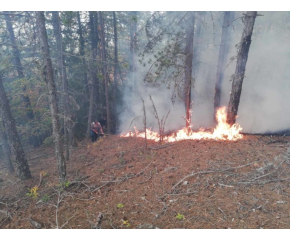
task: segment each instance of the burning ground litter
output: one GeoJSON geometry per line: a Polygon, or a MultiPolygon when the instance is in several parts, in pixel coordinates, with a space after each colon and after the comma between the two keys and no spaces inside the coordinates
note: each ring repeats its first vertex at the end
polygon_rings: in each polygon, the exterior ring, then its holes
{"type": "Polygon", "coordinates": [[[286,136],[263,136],[243,135],[243,138],[236,141],[222,140],[185,140],[160,144],[148,139],[148,149],[144,145],[144,139],[134,137],[122,138],[118,136],[106,137],[95,143],[84,141],[74,151],[73,157],[68,165],[68,184],[62,188],[58,186],[55,160],[52,156],[37,158],[36,154],[42,155],[51,149],[40,148],[39,151],[29,153],[31,158],[30,163],[33,179],[22,182],[15,177],[6,175],[1,164],[0,217],[1,228],[34,228],[40,224],[42,228],[206,228],[289,228],[289,180],[290,169],[288,151],[290,137],[286,136]],[[38,186],[38,195],[34,198],[26,195],[34,186],[38,186]],[[40,183],[40,174],[44,170],[46,174],[40,183]],[[35,160],[39,164],[31,164],[35,160]]]}
{"type": "MultiPolygon", "coordinates": [[[[163,136],[163,141],[168,142],[174,142],[184,140],[199,140],[203,139],[208,140],[208,139],[221,140],[227,140],[234,141],[243,138],[243,135],[239,133],[243,128],[238,124],[236,123],[231,126],[226,122],[227,116],[226,111],[226,107],[222,107],[217,110],[216,120],[217,118],[217,125],[212,132],[206,131],[202,128],[197,132],[193,132],[192,130],[185,127],[178,131],[167,136],[163,136]]],[[[145,131],[140,133],[134,126],[135,132],[129,132],[120,136],[123,137],[129,137],[133,136],[141,138],[146,138],[150,140],[154,140],[156,142],[160,141],[160,133],[149,130],[151,129],[146,129],[146,136],[145,131]]]]}

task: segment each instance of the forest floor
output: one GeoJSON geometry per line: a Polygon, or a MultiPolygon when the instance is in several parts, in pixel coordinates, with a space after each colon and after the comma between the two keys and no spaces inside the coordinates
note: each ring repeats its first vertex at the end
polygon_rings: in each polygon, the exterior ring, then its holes
{"type": "Polygon", "coordinates": [[[290,228],[290,164],[287,150],[290,140],[290,136],[270,136],[244,135],[244,138],[235,142],[207,140],[189,140],[160,145],[148,140],[148,148],[145,149],[144,139],[131,138],[121,138],[117,136],[107,136],[94,143],[87,141],[80,142],[67,165],[67,184],[59,187],[53,147],[42,147],[27,153],[33,178],[22,182],[15,176],[5,174],[4,166],[0,164],[0,228],[161,228],[171,229],[176,228],[201,229],[219,228],[290,228]],[[27,195],[33,187],[39,185],[34,197],[27,195]]]}

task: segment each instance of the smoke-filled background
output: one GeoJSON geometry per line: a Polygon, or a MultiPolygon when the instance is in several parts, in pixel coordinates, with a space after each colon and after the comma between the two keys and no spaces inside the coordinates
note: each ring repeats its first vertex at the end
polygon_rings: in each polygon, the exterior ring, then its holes
{"type": "MultiPolygon", "coordinates": [[[[290,67],[290,47],[289,43],[290,23],[290,12],[259,12],[255,22],[242,91],[239,108],[237,122],[243,127],[243,132],[252,133],[276,132],[290,128],[290,113],[288,105],[290,101],[290,67]]],[[[158,130],[158,124],[153,112],[153,107],[148,95],[151,95],[157,110],[160,119],[170,111],[165,127],[165,131],[175,130],[185,126],[185,108],[182,99],[182,87],[184,74],[182,70],[176,78],[168,77],[172,72],[182,69],[178,67],[169,67],[162,73],[151,76],[151,81],[147,81],[148,71],[152,73],[152,64],[143,65],[142,63],[150,61],[158,51],[168,45],[168,39],[164,35],[162,40],[156,45],[154,51],[145,54],[141,63],[137,62],[135,71],[128,77],[128,81],[123,93],[123,105],[121,109],[119,132],[126,132],[134,126],[141,130],[144,128],[143,119],[144,114],[141,97],[144,99],[147,119],[147,128],[152,127],[153,130],[158,130]],[[137,90],[137,94],[133,94],[133,89],[137,90]]],[[[214,98],[217,67],[223,17],[223,12],[197,12],[195,16],[193,75],[194,83],[192,87],[192,123],[193,129],[214,127],[214,120],[214,98]]],[[[237,46],[240,42],[244,26],[242,20],[243,12],[235,12],[233,21],[230,26],[230,40],[222,88],[221,104],[227,107],[232,84],[231,77],[235,72],[237,51],[237,46]]],[[[173,14],[155,26],[156,29],[167,27],[169,23],[172,31],[181,33],[179,40],[184,35],[183,31],[188,23],[187,16],[183,12],[173,14]],[[172,23],[173,18],[178,19],[172,23]]],[[[141,53],[148,42],[139,42],[138,48],[141,53]]],[[[181,65],[185,62],[181,57],[175,61],[181,65]]],[[[181,39],[181,49],[185,46],[181,39]]],[[[142,59],[139,55],[138,60],[142,59]]]]}

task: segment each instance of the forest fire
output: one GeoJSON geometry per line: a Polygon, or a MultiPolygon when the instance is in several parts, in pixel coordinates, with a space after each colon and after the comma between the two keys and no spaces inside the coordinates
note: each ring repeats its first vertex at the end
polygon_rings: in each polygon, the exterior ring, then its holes
{"type": "MultiPolygon", "coordinates": [[[[220,107],[217,112],[217,121],[218,121],[217,125],[212,132],[206,131],[202,128],[197,132],[190,131],[189,134],[187,128],[185,127],[175,133],[163,137],[164,142],[174,142],[184,140],[199,140],[203,139],[206,140],[210,139],[219,140],[226,140],[235,141],[244,137],[240,132],[242,129],[240,125],[236,123],[231,126],[226,123],[227,114],[226,113],[226,107],[220,107]]],[[[146,129],[146,136],[148,140],[153,140],[156,142],[160,142],[160,133],[149,130],[151,129],[146,129]]],[[[140,138],[145,138],[145,132],[139,132],[134,126],[135,132],[131,132],[131,131],[126,134],[122,134],[121,137],[132,137],[134,136],[140,138]]]]}

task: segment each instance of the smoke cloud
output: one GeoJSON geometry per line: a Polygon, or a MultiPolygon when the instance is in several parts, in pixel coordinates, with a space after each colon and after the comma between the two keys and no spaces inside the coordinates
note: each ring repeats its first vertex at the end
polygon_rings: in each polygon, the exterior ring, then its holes
{"type": "MultiPolygon", "coordinates": [[[[262,15],[256,18],[243,85],[239,108],[237,122],[243,127],[243,132],[254,133],[267,133],[290,129],[290,113],[288,105],[290,101],[290,55],[289,38],[290,32],[289,28],[290,16],[288,12],[257,12],[262,15]]],[[[156,85],[144,83],[143,80],[149,68],[137,64],[136,90],[137,94],[133,93],[134,85],[132,76],[127,76],[127,84],[124,90],[123,108],[119,118],[120,122],[119,131],[126,132],[135,126],[140,130],[144,129],[142,104],[141,97],[144,98],[147,118],[147,127],[158,131],[158,124],[153,112],[153,107],[148,95],[151,95],[157,110],[160,119],[170,111],[165,127],[165,131],[180,129],[185,126],[185,110],[183,101],[176,95],[176,99],[172,103],[172,97],[177,93],[172,84],[169,89],[167,82],[156,85]]],[[[222,12],[215,12],[211,14],[203,11],[199,16],[195,24],[201,24],[201,30],[198,49],[198,58],[194,66],[194,84],[192,90],[193,111],[192,118],[193,129],[214,127],[213,115],[214,91],[216,76],[219,47],[221,35],[222,12]]],[[[225,70],[222,88],[222,105],[228,105],[232,82],[231,77],[235,71],[236,61],[232,59],[238,54],[236,45],[240,42],[243,30],[243,23],[241,19],[243,12],[236,12],[231,28],[230,50],[227,56],[227,66],[225,70]]]]}

